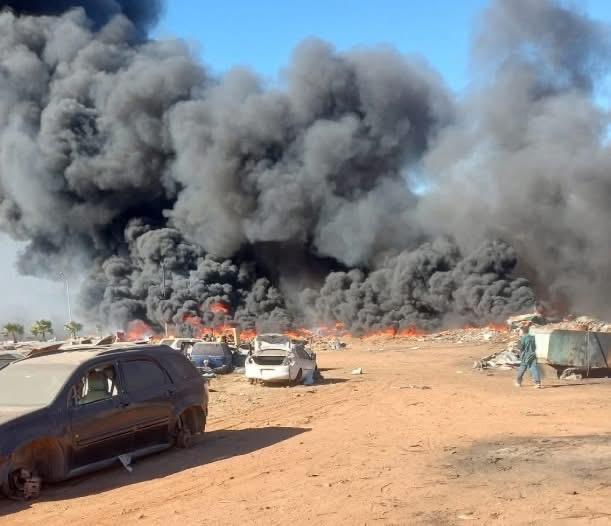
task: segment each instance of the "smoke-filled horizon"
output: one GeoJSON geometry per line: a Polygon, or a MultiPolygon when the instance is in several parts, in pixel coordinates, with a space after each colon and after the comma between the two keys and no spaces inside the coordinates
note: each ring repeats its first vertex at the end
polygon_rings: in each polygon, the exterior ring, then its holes
{"type": "Polygon", "coordinates": [[[36,9],[37,2],[0,2],[13,9],[0,14],[0,229],[28,244],[18,263],[23,274],[54,276],[65,268],[86,276],[80,303],[91,322],[118,327],[140,318],[156,326],[196,319],[209,326],[235,320],[242,326],[274,329],[341,323],[354,332],[390,327],[435,328],[450,324],[491,322],[533,307],[535,299],[601,316],[610,315],[605,299],[610,236],[605,229],[611,173],[606,135],[609,115],[595,104],[594,92],[609,59],[608,27],[552,0],[496,0],[482,15],[474,35],[474,88],[459,102],[423,58],[406,57],[389,48],[339,52],[325,42],[310,39],[296,48],[282,87],[271,89],[252,71],[237,68],[218,78],[210,75],[181,41],[151,41],[142,37],[159,14],[159,2],[47,1],[43,12],[36,9]],[[416,175],[428,190],[421,196],[409,189],[416,175]]]}

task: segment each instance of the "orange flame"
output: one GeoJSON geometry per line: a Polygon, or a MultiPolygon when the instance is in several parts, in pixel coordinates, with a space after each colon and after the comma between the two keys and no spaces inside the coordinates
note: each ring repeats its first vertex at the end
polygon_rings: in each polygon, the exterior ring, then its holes
{"type": "Polygon", "coordinates": [[[505,333],[509,332],[509,327],[507,324],[499,323],[492,323],[488,325],[485,328],[498,332],[505,333]]]}
{"type": "Polygon", "coordinates": [[[148,339],[155,335],[155,331],[145,322],[141,320],[134,320],[128,324],[126,333],[125,338],[129,341],[147,340],[148,339]]]}
{"type": "Polygon", "coordinates": [[[219,302],[211,304],[209,309],[212,313],[219,314],[223,314],[228,315],[230,311],[229,306],[221,302],[219,302]]]}
{"type": "Polygon", "coordinates": [[[257,331],[252,329],[247,329],[249,330],[244,330],[240,331],[240,339],[243,340],[251,340],[255,338],[257,334],[257,331]]]}

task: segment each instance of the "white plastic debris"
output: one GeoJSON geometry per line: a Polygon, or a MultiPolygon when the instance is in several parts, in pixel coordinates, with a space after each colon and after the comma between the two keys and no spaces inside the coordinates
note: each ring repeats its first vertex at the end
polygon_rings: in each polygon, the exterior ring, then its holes
{"type": "Polygon", "coordinates": [[[351,374],[354,375],[359,375],[363,374],[363,369],[361,368],[356,368],[352,370],[351,374]]]}
{"type": "Polygon", "coordinates": [[[125,454],[118,456],[118,459],[123,466],[129,473],[133,473],[133,469],[130,464],[132,460],[131,455],[125,454]]]}

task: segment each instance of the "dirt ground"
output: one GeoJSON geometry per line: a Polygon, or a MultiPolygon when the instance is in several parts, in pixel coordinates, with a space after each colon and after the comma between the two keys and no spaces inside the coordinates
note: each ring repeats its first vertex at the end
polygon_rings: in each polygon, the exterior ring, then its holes
{"type": "Polygon", "coordinates": [[[528,381],[520,390],[512,386],[512,371],[477,372],[471,369],[472,361],[491,352],[491,345],[473,346],[363,342],[340,352],[320,352],[317,359],[325,377],[324,385],[291,388],[251,386],[238,374],[213,381],[210,422],[204,438],[188,451],[173,450],[137,462],[131,475],[119,467],[45,489],[42,499],[28,504],[0,501],[0,524],[4,525],[104,525],[339,524],[605,524],[611,523],[611,422],[609,415],[611,380],[562,381],[545,378],[545,389],[535,390],[528,381]],[[363,367],[363,375],[350,374],[355,367],[363,367]]]}

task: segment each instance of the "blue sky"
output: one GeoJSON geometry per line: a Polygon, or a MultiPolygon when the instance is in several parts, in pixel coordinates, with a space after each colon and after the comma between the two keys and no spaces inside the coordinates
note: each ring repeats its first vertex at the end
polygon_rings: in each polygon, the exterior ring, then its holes
{"type": "MultiPolygon", "coordinates": [[[[453,90],[460,91],[466,86],[468,79],[470,37],[473,25],[481,11],[489,2],[485,0],[295,0],[283,2],[279,0],[167,0],[165,14],[155,32],[156,37],[181,37],[191,42],[201,58],[214,72],[220,73],[235,65],[251,67],[271,81],[277,80],[277,74],[289,61],[292,50],[303,39],[314,36],[330,41],[341,51],[360,46],[391,45],[407,54],[415,53],[424,56],[442,75],[453,90]]],[[[611,0],[576,0],[576,4],[583,7],[596,18],[611,20],[611,0]]]]}

